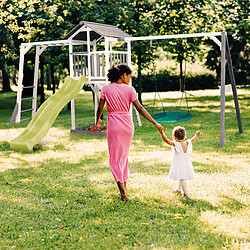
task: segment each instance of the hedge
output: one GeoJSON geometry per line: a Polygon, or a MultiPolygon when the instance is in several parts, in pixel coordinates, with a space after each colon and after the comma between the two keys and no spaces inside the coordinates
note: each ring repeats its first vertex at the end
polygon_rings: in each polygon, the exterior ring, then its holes
{"type": "MultiPolygon", "coordinates": [[[[154,92],[155,90],[155,84],[157,84],[157,88],[159,92],[168,91],[178,91],[179,89],[179,76],[173,75],[171,75],[167,72],[163,72],[156,75],[157,76],[149,75],[142,75],[142,92],[154,92]]],[[[214,76],[210,74],[199,74],[201,75],[187,76],[185,82],[186,90],[211,89],[215,89],[218,88],[218,84],[214,76]]],[[[134,89],[138,90],[138,79],[134,77],[132,79],[132,85],[136,88],[134,89]]]]}

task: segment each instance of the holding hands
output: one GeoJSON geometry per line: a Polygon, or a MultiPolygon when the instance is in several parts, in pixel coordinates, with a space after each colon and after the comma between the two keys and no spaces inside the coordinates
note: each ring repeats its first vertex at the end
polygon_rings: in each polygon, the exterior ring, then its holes
{"type": "Polygon", "coordinates": [[[161,134],[164,129],[162,125],[158,123],[154,124],[154,126],[158,129],[161,134]]]}

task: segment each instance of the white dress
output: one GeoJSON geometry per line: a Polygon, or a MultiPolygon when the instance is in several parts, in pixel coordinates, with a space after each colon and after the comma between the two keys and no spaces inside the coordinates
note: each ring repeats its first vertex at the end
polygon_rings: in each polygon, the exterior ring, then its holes
{"type": "Polygon", "coordinates": [[[190,139],[188,140],[187,141],[188,145],[187,146],[187,150],[185,154],[183,150],[183,149],[180,143],[180,142],[173,141],[175,145],[176,146],[172,147],[173,151],[174,151],[172,164],[170,169],[169,178],[172,179],[176,180],[179,179],[190,180],[194,179],[194,175],[192,163],[189,157],[189,153],[193,152],[192,151],[192,143],[190,139]]]}

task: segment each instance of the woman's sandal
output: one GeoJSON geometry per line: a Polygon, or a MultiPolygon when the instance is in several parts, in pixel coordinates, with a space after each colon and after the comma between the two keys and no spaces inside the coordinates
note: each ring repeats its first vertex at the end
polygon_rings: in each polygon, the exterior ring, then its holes
{"type": "Polygon", "coordinates": [[[127,196],[127,194],[125,194],[121,196],[121,200],[124,201],[128,201],[129,200],[127,196]]]}

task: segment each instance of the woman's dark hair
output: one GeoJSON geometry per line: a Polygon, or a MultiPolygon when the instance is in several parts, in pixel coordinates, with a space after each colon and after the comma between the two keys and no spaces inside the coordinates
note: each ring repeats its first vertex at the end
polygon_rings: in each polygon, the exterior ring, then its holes
{"type": "Polygon", "coordinates": [[[186,132],[185,128],[183,127],[177,126],[179,127],[175,127],[173,130],[173,135],[179,140],[183,140],[185,138],[186,132]]]}
{"type": "Polygon", "coordinates": [[[108,74],[107,75],[109,81],[112,82],[117,82],[122,75],[126,73],[127,75],[132,73],[131,69],[126,65],[120,64],[122,65],[114,66],[114,65],[108,70],[108,74]]]}

